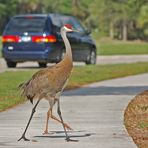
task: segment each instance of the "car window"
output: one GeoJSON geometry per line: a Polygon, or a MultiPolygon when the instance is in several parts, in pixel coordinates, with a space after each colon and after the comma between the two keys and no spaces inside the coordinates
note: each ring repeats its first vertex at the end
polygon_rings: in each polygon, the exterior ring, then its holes
{"type": "Polygon", "coordinates": [[[84,31],[85,33],[85,30],[78,20],[76,18],[72,18],[72,22],[73,26],[76,30],[78,30],[83,33],[84,31]]]}
{"type": "Polygon", "coordinates": [[[44,17],[15,17],[17,18],[13,18],[8,25],[6,29],[6,32],[8,33],[12,33],[21,32],[19,33],[26,32],[43,32],[45,25],[46,18],[44,17]]]}
{"type": "Polygon", "coordinates": [[[81,32],[85,32],[85,31],[83,27],[77,19],[73,17],[69,16],[64,16],[66,17],[61,17],[61,18],[63,25],[66,24],[71,24],[73,27],[74,28],[77,30],[79,30],[81,32]]]}
{"type": "Polygon", "coordinates": [[[50,15],[52,22],[53,25],[59,28],[60,28],[66,24],[71,24],[73,27],[74,28],[77,30],[78,30],[83,33],[84,31],[85,33],[85,30],[78,20],[76,18],[69,16],[64,15],[66,16],[63,15],[53,14],[51,15],[50,15]]]}
{"type": "Polygon", "coordinates": [[[62,25],[69,24],[73,25],[73,23],[71,17],[67,16],[63,16],[62,18],[61,16],[62,25]]]}
{"type": "Polygon", "coordinates": [[[61,23],[60,16],[56,14],[51,14],[53,15],[50,15],[51,20],[53,25],[57,27],[61,27],[62,24],[61,23]]]}

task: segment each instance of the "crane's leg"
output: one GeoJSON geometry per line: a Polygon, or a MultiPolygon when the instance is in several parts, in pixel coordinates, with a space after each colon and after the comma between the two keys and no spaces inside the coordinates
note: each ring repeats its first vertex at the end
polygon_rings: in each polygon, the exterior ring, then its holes
{"type": "Polygon", "coordinates": [[[57,112],[61,120],[61,122],[63,126],[66,137],[66,141],[69,142],[70,141],[77,142],[79,140],[74,140],[70,139],[70,138],[67,133],[66,128],[65,128],[63,119],[61,114],[60,105],[59,99],[57,99],[57,103],[58,107],[57,108],[57,112]]]}
{"type": "MultiPolygon", "coordinates": [[[[53,115],[51,115],[51,118],[55,120],[60,123],[62,123],[58,118],[53,115]]],[[[69,130],[74,130],[66,123],[64,123],[65,128],[69,130]]]]}
{"type": "Polygon", "coordinates": [[[57,101],[57,106],[58,104],[57,108],[57,112],[61,120],[61,122],[63,126],[66,137],[66,141],[69,141],[70,139],[70,138],[67,133],[66,129],[64,125],[63,119],[61,114],[60,105],[59,98],[57,101]]]}
{"type": "Polygon", "coordinates": [[[25,135],[30,123],[34,113],[35,113],[36,110],[35,110],[37,106],[40,101],[40,98],[35,105],[32,110],[32,112],[26,127],[20,139],[17,140],[20,141],[22,139],[26,140],[24,141],[28,141],[30,140],[26,138],[25,135]]]}
{"type": "MultiPolygon", "coordinates": [[[[58,118],[53,115],[52,114],[52,109],[49,109],[47,113],[47,117],[46,121],[45,132],[44,130],[43,134],[49,134],[48,129],[48,124],[49,118],[51,118],[55,120],[60,123],[62,123],[58,118]]],[[[64,123],[65,128],[69,130],[73,130],[68,124],[64,123]]]]}
{"type": "Polygon", "coordinates": [[[49,134],[48,129],[48,124],[49,118],[50,118],[52,113],[52,109],[50,108],[47,113],[46,125],[45,130],[43,134],[49,134]]]}

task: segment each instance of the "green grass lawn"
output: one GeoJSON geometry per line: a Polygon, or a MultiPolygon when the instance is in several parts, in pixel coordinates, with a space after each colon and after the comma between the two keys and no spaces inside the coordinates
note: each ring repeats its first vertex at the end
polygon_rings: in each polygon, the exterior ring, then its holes
{"type": "Polygon", "coordinates": [[[114,41],[100,41],[96,42],[97,44],[97,50],[98,48],[97,53],[99,55],[131,55],[144,54],[148,54],[148,43],[144,42],[130,42],[114,41]]]}
{"type": "MultiPolygon", "coordinates": [[[[143,73],[147,73],[148,71],[148,62],[146,63],[124,64],[106,65],[89,66],[79,67],[74,67],[70,80],[68,84],[67,89],[69,89],[79,87],[85,84],[91,83],[93,82],[105,80],[115,78],[138,74],[143,73]]],[[[17,104],[21,103],[25,101],[25,99],[21,98],[20,97],[19,91],[17,90],[17,86],[28,79],[32,76],[32,74],[36,72],[36,70],[29,70],[31,71],[26,71],[8,72],[0,73],[0,111],[4,110],[13,106],[17,104]]]]}

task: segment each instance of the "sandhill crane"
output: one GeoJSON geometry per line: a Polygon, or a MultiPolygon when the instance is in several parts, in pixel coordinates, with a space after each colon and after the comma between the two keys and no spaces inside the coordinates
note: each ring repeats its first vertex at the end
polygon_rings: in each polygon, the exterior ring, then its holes
{"type": "Polygon", "coordinates": [[[67,24],[61,28],[61,35],[63,39],[65,46],[66,52],[64,58],[60,62],[55,65],[54,66],[45,68],[39,71],[33,75],[31,79],[24,83],[20,84],[20,86],[19,86],[22,90],[22,95],[26,97],[33,103],[33,99],[38,98],[38,99],[35,105],[32,110],[31,115],[24,131],[21,137],[18,141],[21,141],[19,140],[23,139],[26,141],[30,140],[26,138],[25,135],[32,118],[34,113],[35,113],[36,108],[42,98],[48,100],[49,104],[49,109],[47,113],[46,126],[44,133],[47,134],[48,132],[48,122],[49,118],[51,118],[61,123],[62,123],[66,137],[67,142],[68,141],[72,141],[71,140],[67,133],[66,128],[69,129],[73,129],[65,123],[64,122],[61,114],[60,105],[60,101],[59,99],[62,92],[65,87],[73,67],[72,53],[70,44],[67,38],[66,33],[67,32],[71,32],[76,30],[73,30],[71,25],[67,24]],[[57,112],[60,118],[60,120],[54,116],[52,114],[52,110],[55,103],[57,103],[57,112]]]}

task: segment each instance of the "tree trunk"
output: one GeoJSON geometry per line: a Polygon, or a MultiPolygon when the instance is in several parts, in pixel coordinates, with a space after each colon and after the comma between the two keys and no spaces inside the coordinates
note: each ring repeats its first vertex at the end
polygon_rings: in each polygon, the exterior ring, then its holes
{"type": "Polygon", "coordinates": [[[79,4],[78,0],[72,0],[72,3],[73,15],[77,16],[78,12],[79,4]]]}
{"type": "Polygon", "coordinates": [[[113,39],[114,39],[114,25],[112,21],[110,23],[109,30],[110,38],[113,39]]]}
{"type": "Polygon", "coordinates": [[[123,26],[122,31],[122,37],[123,41],[127,41],[128,36],[126,35],[128,35],[127,32],[127,22],[128,21],[124,20],[122,26],[123,24],[122,28],[123,26]]]}

